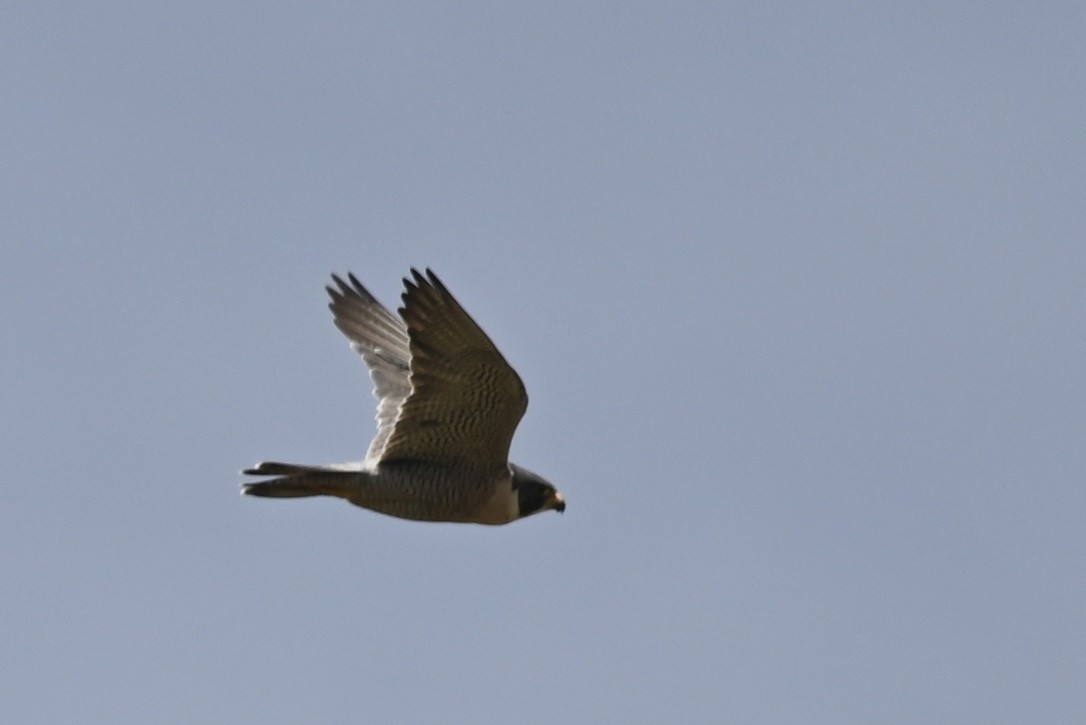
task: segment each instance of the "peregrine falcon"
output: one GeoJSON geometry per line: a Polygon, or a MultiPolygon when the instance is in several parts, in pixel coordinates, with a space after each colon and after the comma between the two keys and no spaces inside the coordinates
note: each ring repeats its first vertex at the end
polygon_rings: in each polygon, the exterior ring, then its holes
{"type": "Polygon", "coordinates": [[[503,524],[549,509],[564,512],[565,501],[555,487],[540,476],[508,461],[508,452],[515,429],[527,407],[527,393],[520,378],[490,340],[429,268],[422,274],[412,268],[412,279],[405,279],[399,318],[382,306],[351,273],[346,281],[333,274],[334,287],[327,286],[334,322],[366,364],[375,385],[377,432],[363,461],[322,466],[262,462],[242,474],[275,478],[242,485],[243,494],[277,498],[336,496],[373,511],[410,520],[503,524]]]}

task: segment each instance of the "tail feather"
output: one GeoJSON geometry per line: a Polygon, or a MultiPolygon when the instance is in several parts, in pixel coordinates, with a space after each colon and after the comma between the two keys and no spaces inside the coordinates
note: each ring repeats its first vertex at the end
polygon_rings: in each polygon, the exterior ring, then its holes
{"type": "Polygon", "coordinates": [[[241,472],[246,475],[269,475],[286,476],[307,473],[317,473],[332,470],[330,467],[309,465],[292,464],[279,462],[261,462],[252,467],[241,472]]]}
{"type": "Polygon", "coordinates": [[[264,481],[242,484],[241,494],[261,497],[280,498],[294,498],[316,496],[335,496],[349,499],[352,491],[359,483],[360,472],[339,470],[318,466],[308,466],[271,462],[264,462],[242,472],[249,475],[276,475],[280,477],[264,481]]]}
{"type": "Polygon", "coordinates": [[[242,494],[261,497],[282,498],[294,498],[324,495],[324,493],[306,484],[292,482],[289,478],[265,482],[242,484],[242,494]]]}

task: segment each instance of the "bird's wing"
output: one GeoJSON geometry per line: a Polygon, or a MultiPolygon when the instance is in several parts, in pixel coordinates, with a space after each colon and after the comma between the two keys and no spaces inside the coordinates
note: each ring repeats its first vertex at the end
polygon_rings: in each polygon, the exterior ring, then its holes
{"type": "Polygon", "coordinates": [[[391,434],[402,402],[408,397],[411,387],[409,372],[410,351],[407,329],[403,322],[378,302],[352,274],[348,274],[348,282],[333,274],[336,287],[326,287],[331,299],[329,307],[333,314],[336,327],[350,340],[352,348],[361,355],[368,368],[375,387],[373,392],[378,401],[377,412],[377,433],[370,445],[366,456],[367,460],[379,460],[391,434]]]}
{"type": "Polygon", "coordinates": [[[384,449],[382,460],[419,459],[466,465],[498,466],[507,464],[509,447],[516,427],[527,408],[527,395],[522,382],[488,337],[464,310],[434,273],[428,269],[425,276],[412,268],[413,280],[404,279],[403,307],[399,311],[406,324],[410,341],[410,394],[402,404],[391,435],[384,449]]]}

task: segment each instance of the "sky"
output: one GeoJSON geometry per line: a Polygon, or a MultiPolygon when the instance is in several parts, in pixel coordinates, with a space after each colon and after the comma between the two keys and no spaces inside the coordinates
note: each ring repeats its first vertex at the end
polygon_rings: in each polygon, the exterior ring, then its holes
{"type": "Polygon", "coordinates": [[[1081,3],[58,3],[8,3],[0,9],[0,243],[0,581],[0,719],[9,722],[604,722],[1065,723],[1086,721],[1086,334],[1086,11],[1081,3]],[[519,371],[532,398],[510,456],[558,485],[569,507],[501,527],[403,522],[329,499],[274,501],[238,496],[241,469],[263,459],[318,464],[361,459],[374,429],[371,383],[326,310],[329,274],[352,272],[391,307],[411,266],[433,268],[519,371]]]}

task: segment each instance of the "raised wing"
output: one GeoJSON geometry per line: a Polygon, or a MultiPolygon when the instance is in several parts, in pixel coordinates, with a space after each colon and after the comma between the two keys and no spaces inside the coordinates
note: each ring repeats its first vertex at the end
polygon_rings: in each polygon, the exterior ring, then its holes
{"type": "Polygon", "coordinates": [[[360,354],[369,369],[375,387],[373,392],[378,401],[376,418],[378,430],[367,451],[366,460],[379,460],[391,435],[401,404],[409,395],[411,388],[409,373],[410,350],[407,329],[403,322],[378,302],[352,274],[348,274],[348,282],[333,274],[336,287],[326,287],[331,299],[329,307],[333,314],[336,327],[350,340],[352,348],[360,354]]]}
{"type": "Polygon", "coordinates": [[[406,325],[410,342],[410,393],[401,405],[394,427],[381,456],[382,460],[403,459],[421,459],[467,465],[502,466],[507,464],[509,447],[515,430],[527,407],[527,395],[522,382],[488,337],[464,310],[432,271],[427,270],[426,277],[412,268],[412,280],[404,279],[403,307],[399,311],[406,325]]]}

